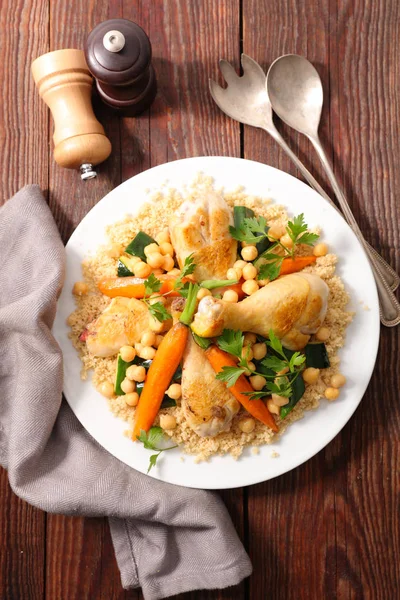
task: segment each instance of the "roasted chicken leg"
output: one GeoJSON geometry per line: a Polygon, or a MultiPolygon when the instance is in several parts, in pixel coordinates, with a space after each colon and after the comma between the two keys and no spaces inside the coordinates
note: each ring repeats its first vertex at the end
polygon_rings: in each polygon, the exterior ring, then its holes
{"type": "Polygon", "coordinates": [[[315,333],[324,320],[327,308],[328,287],[322,279],[315,275],[304,273],[297,273],[285,276],[275,280],[237,304],[228,303],[208,296],[201,300],[198,307],[198,311],[192,324],[192,330],[201,337],[212,337],[220,335],[224,328],[256,333],[266,337],[271,329],[287,349],[298,350],[302,348],[308,343],[311,334],[315,333]]]}
{"type": "Polygon", "coordinates": [[[221,196],[214,192],[210,192],[194,201],[185,201],[170,220],[169,225],[171,240],[175,250],[179,265],[182,269],[186,257],[194,252],[194,262],[197,266],[194,275],[197,281],[202,281],[208,279],[225,279],[227,270],[232,267],[236,259],[237,243],[229,234],[229,225],[233,225],[232,211],[227,205],[221,196]]]}

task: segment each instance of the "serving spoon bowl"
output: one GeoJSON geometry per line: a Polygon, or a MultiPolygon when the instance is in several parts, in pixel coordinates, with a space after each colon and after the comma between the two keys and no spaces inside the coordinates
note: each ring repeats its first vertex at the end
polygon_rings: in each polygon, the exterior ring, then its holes
{"type": "Polygon", "coordinates": [[[375,256],[371,251],[356,221],[345,196],[335,176],[327,156],[319,139],[318,132],[323,102],[323,92],[322,83],[318,73],[312,64],[305,58],[301,56],[288,54],[276,59],[269,69],[266,82],[268,95],[273,109],[283,121],[297,131],[307,136],[315,148],[334,191],[344,215],[363,247],[369,259],[377,287],[380,304],[381,323],[392,328],[400,323],[400,305],[390,287],[380,271],[375,256]]]}

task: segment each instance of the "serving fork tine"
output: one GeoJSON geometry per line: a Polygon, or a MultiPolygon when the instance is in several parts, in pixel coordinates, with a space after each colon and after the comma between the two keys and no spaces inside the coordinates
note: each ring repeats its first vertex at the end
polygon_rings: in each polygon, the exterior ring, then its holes
{"type": "MultiPolygon", "coordinates": [[[[219,62],[219,66],[227,86],[223,88],[213,80],[209,80],[210,93],[217,106],[228,116],[244,124],[261,128],[271,135],[286,153],[309,184],[314,189],[337,210],[339,210],[324,190],[296,155],[291,150],[274,125],[272,108],[266,88],[266,76],[260,65],[253,59],[245,54],[241,54],[241,63],[243,70],[243,75],[239,76],[232,65],[222,58],[219,62]]],[[[366,242],[376,260],[379,270],[391,289],[396,290],[399,284],[399,276],[377,252],[366,242]]]]}

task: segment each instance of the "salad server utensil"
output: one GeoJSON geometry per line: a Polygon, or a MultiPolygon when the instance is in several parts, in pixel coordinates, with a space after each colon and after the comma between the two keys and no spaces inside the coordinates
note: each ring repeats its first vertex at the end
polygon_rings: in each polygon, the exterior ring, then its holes
{"type": "MultiPolygon", "coordinates": [[[[241,54],[241,62],[244,76],[239,77],[230,63],[225,60],[219,60],[220,69],[225,80],[228,85],[225,89],[212,80],[209,81],[210,92],[217,106],[228,116],[242,123],[262,129],[271,135],[286,153],[309,184],[314,189],[338,211],[337,207],[306,167],[293,152],[282,137],[274,125],[272,108],[266,88],[266,76],[260,65],[253,59],[245,54],[241,54]]],[[[400,282],[399,276],[391,267],[378,253],[375,249],[367,243],[370,253],[374,256],[376,264],[391,290],[396,290],[400,282]]]]}
{"type": "Polygon", "coordinates": [[[377,287],[380,304],[380,315],[382,324],[388,327],[392,327],[400,324],[400,304],[381,273],[375,260],[375,256],[371,253],[343,192],[339,185],[319,138],[318,133],[323,101],[323,94],[322,83],[318,73],[314,67],[306,58],[296,55],[286,55],[275,60],[270,67],[267,76],[267,91],[273,109],[283,121],[297,131],[306,135],[313,145],[319,157],[334,191],[344,215],[361,243],[369,259],[377,287]]]}

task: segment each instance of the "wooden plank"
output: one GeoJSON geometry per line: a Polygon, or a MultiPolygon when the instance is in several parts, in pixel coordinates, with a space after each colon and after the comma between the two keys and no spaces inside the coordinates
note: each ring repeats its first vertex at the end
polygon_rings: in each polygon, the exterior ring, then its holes
{"type": "MultiPolygon", "coordinates": [[[[250,551],[255,570],[249,589],[250,599],[270,597],[279,599],[397,597],[399,593],[396,565],[399,559],[399,531],[395,524],[397,517],[396,492],[399,488],[398,446],[399,416],[396,398],[399,375],[396,365],[399,340],[397,332],[383,329],[380,356],[371,384],[356,415],[328,447],[306,464],[276,480],[249,489],[249,529],[250,551]],[[390,381],[390,385],[382,386],[382,381],[390,381]]],[[[365,234],[396,267],[394,258],[399,256],[399,223],[393,217],[398,211],[395,194],[399,181],[398,165],[400,154],[396,129],[400,121],[399,105],[395,96],[399,67],[397,62],[399,9],[397,2],[377,3],[370,2],[339,3],[335,1],[275,3],[273,7],[263,0],[244,3],[244,50],[266,66],[280,54],[294,52],[305,55],[315,64],[321,74],[325,91],[331,94],[323,113],[322,141],[334,160],[335,171],[343,183],[354,211],[365,234]],[[265,24],[265,28],[255,27],[255,22],[265,24]]],[[[247,129],[244,142],[245,157],[267,162],[294,174],[294,170],[274,143],[259,132],[247,129]]],[[[314,162],[313,173],[322,173],[307,142],[292,134],[292,148],[306,158],[307,163],[314,162]]],[[[288,128],[281,128],[287,137],[288,128]]]]}
{"type": "MultiPolygon", "coordinates": [[[[3,41],[0,45],[0,76],[2,83],[0,94],[0,142],[2,150],[0,154],[1,204],[15,193],[26,183],[39,183],[44,191],[48,186],[47,129],[47,114],[37,94],[30,72],[30,65],[33,59],[48,49],[48,34],[46,25],[48,18],[48,3],[43,0],[22,1],[0,3],[0,29],[3,33],[3,41]],[[34,29],[36,35],[31,35],[30,28],[34,29]]],[[[45,538],[45,514],[17,498],[9,487],[6,470],[0,469],[0,597],[5,599],[20,598],[38,599],[43,597],[44,584],[45,538]]]]}

